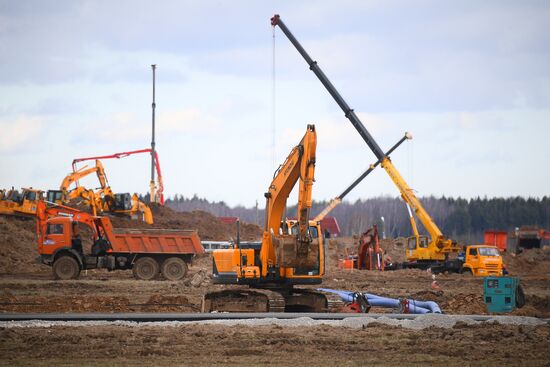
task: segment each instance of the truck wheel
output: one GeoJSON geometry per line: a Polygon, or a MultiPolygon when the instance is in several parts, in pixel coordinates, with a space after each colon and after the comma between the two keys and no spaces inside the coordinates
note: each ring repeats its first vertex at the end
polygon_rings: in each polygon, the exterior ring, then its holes
{"type": "Polygon", "coordinates": [[[469,276],[473,276],[473,273],[471,269],[469,268],[462,268],[461,270],[461,274],[464,274],[469,276]]]}
{"type": "Polygon", "coordinates": [[[53,274],[55,279],[63,280],[76,279],[79,275],[81,270],[79,265],[77,261],[71,256],[66,256],[60,257],[54,261],[52,271],[53,269],[53,274]]]}
{"type": "Polygon", "coordinates": [[[177,281],[183,279],[187,273],[188,268],[186,263],[181,259],[177,257],[170,257],[163,262],[161,269],[162,274],[165,279],[172,281],[177,281]]]}
{"type": "Polygon", "coordinates": [[[150,257],[142,257],[135,262],[133,266],[133,273],[135,278],[142,280],[153,280],[158,276],[159,272],[159,266],[158,262],[154,259],[150,257]]]}

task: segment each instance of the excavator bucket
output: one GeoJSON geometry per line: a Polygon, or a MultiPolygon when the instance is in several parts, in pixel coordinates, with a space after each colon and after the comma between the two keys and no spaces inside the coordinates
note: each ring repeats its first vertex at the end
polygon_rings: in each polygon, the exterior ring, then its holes
{"type": "Polygon", "coordinates": [[[282,267],[293,268],[312,268],[318,266],[319,262],[319,249],[318,240],[308,241],[298,241],[297,237],[292,235],[284,235],[280,236],[272,236],[272,243],[275,251],[277,263],[282,267]]]}

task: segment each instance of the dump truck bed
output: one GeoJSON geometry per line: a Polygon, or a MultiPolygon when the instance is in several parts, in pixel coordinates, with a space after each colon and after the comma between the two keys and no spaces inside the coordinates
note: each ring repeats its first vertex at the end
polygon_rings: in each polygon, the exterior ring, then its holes
{"type": "Polygon", "coordinates": [[[154,253],[177,254],[194,254],[205,253],[200,240],[197,231],[191,230],[167,230],[163,229],[157,230],[130,229],[124,230],[117,229],[113,234],[114,238],[111,242],[113,252],[118,253],[154,253]]]}

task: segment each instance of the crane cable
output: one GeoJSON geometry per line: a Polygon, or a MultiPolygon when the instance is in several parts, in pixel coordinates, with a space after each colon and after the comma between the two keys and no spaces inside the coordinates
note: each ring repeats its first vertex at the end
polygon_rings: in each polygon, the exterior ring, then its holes
{"type": "Polygon", "coordinates": [[[407,158],[408,172],[408,176],[410,179],[411,184],[410,186],[413,191],[415,191],[414,188],[414,158],[414,142],[412,139],[407,146],[408,160],[407,158]]]}
{"type": "Polygon", "coordinates": [[[272,168],[275,169],[275,154],[276,132],[276,109],[275,111],[276,103],[276,46],[275,39],[276,41],[275,32],[275,26],[272,26],[272,168]]]}

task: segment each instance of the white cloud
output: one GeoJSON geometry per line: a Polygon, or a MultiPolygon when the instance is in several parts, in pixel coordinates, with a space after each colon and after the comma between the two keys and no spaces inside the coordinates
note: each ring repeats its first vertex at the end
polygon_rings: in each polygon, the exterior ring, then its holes
{"type": "Polygon", "coordinates": [[[9,152],[22,149],[26,145],[32,144],[33,140],[39,137],[42,130],[44,121],[39,117],[22,115],[14,118],[5,118],[0,121],[0,128],[1,132],[0,137],[0,151],[5,152],[9,152]]]}
{"type": "MultiPolygon", "coordinates": [[[[93,135],[105,142],[126,142],[138,140],[146,141],[151,134],[151,120],[147,120],[142,116],[138,116],[134,113],[121,111],[112,114],[104,118],[100,121],[95,121],[88,129],[88,135],[93,135]]],[[[195,133],[212,132],[221,124],[220,119],[215,116],[207,114],[196,108],[186,108],[178,110],[166,111],[156,115],[156,132],[157,136],[172,136],[187,133],[195,133]]],[[[74,134],[80,134],[80,131],[75,131],[74,134]]]]}

